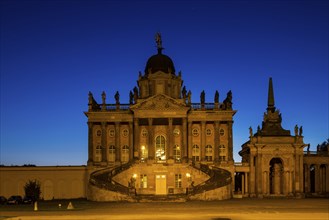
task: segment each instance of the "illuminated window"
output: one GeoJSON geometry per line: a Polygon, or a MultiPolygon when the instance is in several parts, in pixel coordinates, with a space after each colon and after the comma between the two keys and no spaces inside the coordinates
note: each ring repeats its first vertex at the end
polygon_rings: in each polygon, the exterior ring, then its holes
{"type": "Polygon", "coordinates": [[[166,142],[164,136],[161,135],[156,137],[155,155],[157,161],[165,161],[166,159],[166,142]]]}
{"type": "Polygon", "coordinates": [[[219,155],[225,154],[225,145],[220,145],[219,148],[219,155]]]}
{"type": "Polygon", "coordinates": [[[125,128],[122,132],[122,135],[125,137],[127,137],[129,133],[130,132],[126,129],[125,128]]]}
{"type": "Polygon", "coordinates": [[[109,135],[110,137],[114,137],[115,135],[115,130],[114,129],[110,129],[109,131],[109,135]]]}
{"type": "Polygon", "coordinates": [[[193,145],[192,152],[192,160],[195,161],[199,161],[200,159],[200,149],[198,145],[193,145]]]}
{"type": "Polygon", "coordinates": [[[175,145],[173,151],[174,154],[173,154],[175,162],[181,162],[181,150],[179,146],[177,145],[175,145]]]}
{"type": "Polygon", "coordinates": [[[194,136],[198,136],[199,134],[199,130],[195,128],[195,129],[192,130],[192,135],[194,136]]]}
{"type": "Polygon", "coordinates": [[[182,186],[182,175],[180,174],[175,174],[175,188],[181,188],[182,186]]]}
{"type": "Polygon", "coordinates": [[[110,147],[109,145],[108,158],[109,163],[110,162],[114,162],[115,160],[115,147],[116,146],[112,145],[110,147]]]}
{"type": "Polygon", "coordinates": [[[142,161],[148,158],[148,153],[147,149],[144,145],[142,146],[141,147],[141,159],[142,161]]]}
{"type": "Polygon", "coordinates": [[[213,155],[213,150],[211,145],[207,145],[205,149],[205,160],[208,161],[212,161],[213,155]]]}
{"type": "Polygon", "coordinates": [[[212,132],[212,130],[211,129],[207,129],[206,131],[206,135],[209,136],[211,136],[212,132]]]}
{"type": "Polygon", "coordinates": [[[225,161],[226,159],[226,157],[224,156],[219,156],[219,161],[225,161]]]}
{"type": "Polygon", "coordinates": [[[147,188],[147,175],[145,174],[141,174],[140,177],[140,188],[147,188]]]}
{"type": "Polygon", "coordinates": [[[99,144],[96,148],[95,155],[95,160],[96,162],[100,162],[102,157],[102,148],[99,144]]]}
{"type": "Polygon", "coordinates": [[[122,162],[128,162],[129,160],[129,147],[126,145],[125,144],[122,148],[122,152],[121,159],[122,162]]]}
{"type": "Polygon", "coordinates": [[[219,148],[219,161],[225,161],[226,159],[226,152],[225,145],[220,145],[219,148]]]}

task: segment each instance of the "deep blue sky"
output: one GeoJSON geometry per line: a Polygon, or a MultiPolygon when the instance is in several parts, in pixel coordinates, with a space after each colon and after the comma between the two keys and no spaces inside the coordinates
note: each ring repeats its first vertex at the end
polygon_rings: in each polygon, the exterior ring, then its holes
{"type": "Polygon", "coordinates": [[[0,164],[10,165],[15,164],[20,165],[30,163],[38,165],[84,165],[87,160],[87,119],[83,113],[87,108],[88,92],[92,91],[97,101],[101,102],[101,91],[107,92],[107,103],[113,103],[115,91],[119,90],[121,103],[128,102],[129,92],[136,84],[138,72],[144,70],[147,59],[156,52],[154,37],[156,32],[161,31],[165,55],[172,57],[177,72],[181,70],[184,83],[192,92],[192,102],[199,102],[200,92],[205,89],[207,102],[213,102],[214,93],[218,89],[221,102],[230,89],[233,93],[233,108],[238,111],[234,118],[234,153],[235,161],[239,162],[240,158],[237,153],[241,148],[241,144],[248,140],[250,125],[255,129],[261,124],[263,115],[266,110],[268,82],[269,76],[273,78],[276,107],[281,110],[284,128],[292,131],[296,124],[303,126],[305,143],[311,143],[311,151],[328,138],[328,1],[311,0],[307,1],[264,0],[260,1],[206,1],[139,1],[135,0],[89,1],[33,1],[1,0],[0,66],[1,76],[1,147],[0,164]]]}

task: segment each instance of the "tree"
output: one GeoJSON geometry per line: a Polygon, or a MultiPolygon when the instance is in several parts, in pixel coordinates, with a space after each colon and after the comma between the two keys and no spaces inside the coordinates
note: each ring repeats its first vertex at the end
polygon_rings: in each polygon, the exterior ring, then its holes
{"type": "Polygon", "coordinates": [[[35,201],[39,200],[41,193],[41,185],[39,181],[37,180],[31,181],[33,180],[28,180],[24,187],[25,195],[26,196],[32,197],[34,201],[35,201]]]}

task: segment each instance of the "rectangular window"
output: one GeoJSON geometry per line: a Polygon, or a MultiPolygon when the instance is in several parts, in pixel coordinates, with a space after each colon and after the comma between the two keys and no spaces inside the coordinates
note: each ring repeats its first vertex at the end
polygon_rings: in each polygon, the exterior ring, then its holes
{"type": "Polygon", "coordinates": [[[181,188],[182,186],[182,175],[180,174],[175,174],[175,188],[181,188]]]}
{"type": "Polygon", "coordinates": [[[147,175],[145,174],[141,174],[140,177],[140,188],[147,188],[147,175]]]}

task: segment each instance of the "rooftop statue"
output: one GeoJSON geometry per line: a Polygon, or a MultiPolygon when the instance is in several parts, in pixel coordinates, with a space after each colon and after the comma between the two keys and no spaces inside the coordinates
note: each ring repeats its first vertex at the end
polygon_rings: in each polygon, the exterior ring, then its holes
{"type": "Polygon", "coordinates": [[[157,34],[156,32],[155,39],[157,46],[158,49],[162,49],[162,43],[161,34],[158,32],[157,34]]]}

